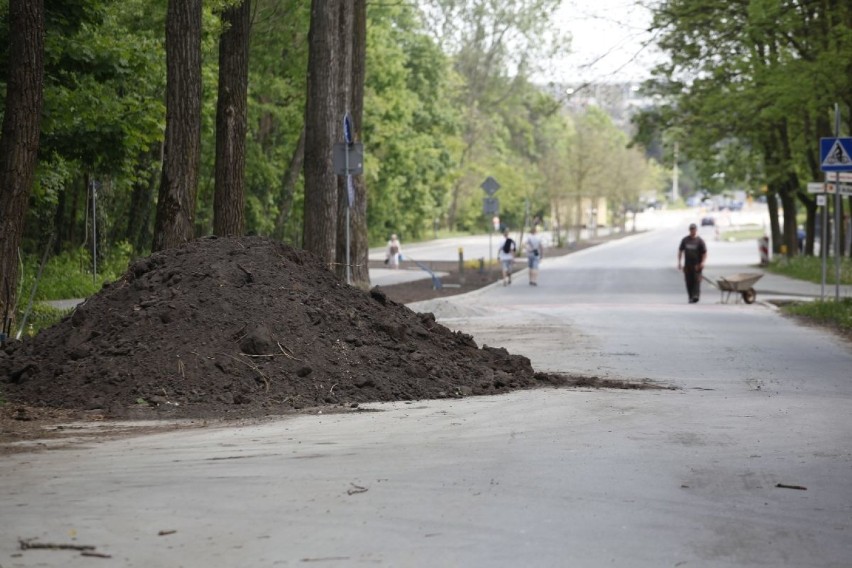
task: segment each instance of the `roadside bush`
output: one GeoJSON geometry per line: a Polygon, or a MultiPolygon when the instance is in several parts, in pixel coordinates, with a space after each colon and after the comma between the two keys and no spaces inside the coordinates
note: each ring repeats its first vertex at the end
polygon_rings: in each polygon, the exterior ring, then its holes
{"type": "MultiPolygon", "coordinates": [[[[90,251],[80,249],[49,258],[45,266],[34,297],[35,301],[55,300],[87,297],[99,291],[104,283],[114,281],[124,273],[132,257],[132,247],[125,242],[114,247],[98,267],[97,277],[93,277],[90,251]]],[[[41,259],[31,255],[24,259],[21,288],[18,300],[18,311],[22,313],[25,308],[37,277],[41,259]]]]}

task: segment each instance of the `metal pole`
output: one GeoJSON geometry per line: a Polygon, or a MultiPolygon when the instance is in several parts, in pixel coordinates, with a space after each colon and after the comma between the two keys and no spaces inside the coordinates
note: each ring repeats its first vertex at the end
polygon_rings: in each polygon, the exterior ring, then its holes
{"type": "MultiPolygon", "coordinates": [[[[842,208],[841,194],[840,189],[840,174],[838,170],[835,177],[835,216],[834,233],[835,255],[835,299],[838,303],[840,299],[840,270],[841,248],[841,229],[840,225],[841,221],[840,213],[842,208]]],[[[835,103],[835,133],[838,141],[840,137],[840,113],[838,103],[835,103]]]]}
{"type": "Polygon", "coordinates": [[[489,273],[492,269],[493,257],[493,246],[492,242],[493,236],[493,221],[489,230],[489,273]]]}
{"type": "Polygon", "coordinates": [[[827,227],[827,210],[826,205],[828,197],[824,192],[823,196],[826,201],[822,204],[822,215],[821,213],[822,223],[820,240],[821,272],[821,300],[825,300],[826,274],[826,264],[827,260],[826,251],[827,227]]]}
{"type": "Polygon", "coordinates": [[[97,190],[96,181],[92,179],[92,227],[93,249],[93,283],[96,284],[97,272],[97,245],[96,222],[96,198],[97,190]]]}
{"type": "MultiPolygon", "coordinates": [[[[349,139],[346,139],[345,152],[344,151],[346,176],[345,180],[346,186],[347,198],[346,219],[345,217],[346,227],[346,283],[351,286],[351,270],[350,247],[351,236],[350,235],[350,211],[352,204],[349,198],[350,192],[351,177],[349,163],[349,156],[351,144],[349,139]]],[[[344,119],[344,130],[345,128],[346,119],[344,119]]]]}

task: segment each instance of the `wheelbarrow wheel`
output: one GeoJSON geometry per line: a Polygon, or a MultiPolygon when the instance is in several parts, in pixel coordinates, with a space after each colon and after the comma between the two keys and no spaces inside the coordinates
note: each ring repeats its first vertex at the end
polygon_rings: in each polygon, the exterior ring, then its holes
{"type": "Polygon", "coordinates": [[[749,288],[749,289],[741,293],[743,299],[746,304],[753,304],[756,299],[756,292],[754,288],[749,288]]]}

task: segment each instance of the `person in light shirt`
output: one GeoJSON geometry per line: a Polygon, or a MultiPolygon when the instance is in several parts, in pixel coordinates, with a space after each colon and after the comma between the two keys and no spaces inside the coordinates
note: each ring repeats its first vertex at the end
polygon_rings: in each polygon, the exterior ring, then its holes
{"type": "Polygon", "coordinates": [[[537,282],[540,262],[543,256],[543,245],[542,240],[538,232],[538,228],[535,224],[531,230],[525,241],[525,250],[527,255],[529,272],[529,285],[533,286],[537,286],[537,282]]]}
{"type": "Polygon", "coordinates": [[[392,234],[390,239],[387,244],[386,258],[385,263],[389,265],[390,268],[398,270],[401,257],[402,257],[401,244],[396,234],[392,234]]]}

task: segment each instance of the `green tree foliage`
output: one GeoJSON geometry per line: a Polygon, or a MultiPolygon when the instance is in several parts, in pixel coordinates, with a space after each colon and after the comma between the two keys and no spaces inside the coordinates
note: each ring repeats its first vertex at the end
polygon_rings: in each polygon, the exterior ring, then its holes
{"type": "Polygon", "coordinates": [[[430,0],[423,2],[432,32],[444,51],[452,55],[454,69],[460,78],[454,97],[455,105],[463,111],[462,149],[458,159],[460,171],[452,185],[446,220],[450,227],[471,228],[473,213],[471,205],[480,195],[479,188],[484,172],[495,172],[495,164],[505,164],[503,149],[524,151],[519,145],[525,133],[513,130],[519,123],[509,119],[514,115],[500,113],[518,104],[529,84],[529,77],[537,68],[537,62],[546,60],[558,53],[568,43],[550,32],[550,18],[561,2],[553,0],[430,0]],[[513,105],[506,102],[514,98],[513,105]]]}
{"type": "Polygon", "coordinates": [[[367,71],[363,137],[367,152],[365,167],[369,195],[368,226],[372,242],[382,242],[395,232],[405,239],[419,238],[444,211],[447,193],[447,178],[451,175],[460,141],[457,135],[460,117],[449,96],[453,78],[447,59],[421,27],[415,11],[403,5],[368,5],[367,71]]]}
{"type": "MultiPolygon", "coordinates": [[[[658,128],[678,127],[684,134],[681,148],[697,165],[702,184],[710,189],[723,173],[725,181],[747,187],[766,185],[771,196],[777,196],[784,211],[784,220],[773,214],[773,242],[787,244],[788,250],[795,251],[796,199],[807,209],[809,233],[812,237],[815,208],[812,197],[803,191],[806,182],[821,178],[818,156],[818,138],[833,135],[832,109],[835,102],[840,104],[847,133],[852,107],[850,92],[852,77],[852,9],[848,2],[812,2],[764,0],[666,0],[656,8],[653,26],[660,39],[660,47],[669,54],[670,62],[658,68],[651,88],[669,103],[656,117],[644,116],[645,133],[653,123],[658,128]]],[[[774,199],[770,201],[770,210],[777,213],[774,199]]]]}
{"type": "MultiPolygon", "coordinates": [[[[502,184],[499,193],[501,222],[517,231],[532,217],[551,218],[557,202],[580,192],[576,180],[579,166],[570,164],[580,142],[623,147],[623,138],[615,141],[614,126],[601,115],[596,129],[581,133],[589,117],[566,117],[557,101],[531,80],[537,64],[568,43],[547,30],[557,0],[426,0],[417,3],[367,2],[367,57],[363,123],[359,136],[365,147],[366,229],[372,244],[383,243],[393,231],[408,241],[432,234],[435,224],[480,232],[490,226],[490,215],[483,214],[481,182],[490,175],[502,184]]],[[[56,232],[56,253],[74,254],[61,265],[74,266],[92,255],[92,181],[97,181],[98,256],[132,249],[137,256],[150,252],[166,122],[166,3],[161,0],[51,0],[47,14],[45,108],[39,166],[23,247],[25,253],[40,258],[50,231],[56,232]]],[[[305,131],[310,2],[299,0],[253,0],[252,5],[248,88],[245,187],[245,230],[249,233],[275,236],[297,246],[304,246],[305,199],[301,144],[305,131]]],[[[196,237],[213,231],[218,48],[223,26],[220,15],[238,0],[203,2],[201,46],[201,150],[194,227],[196,237]]],[[[594,192],[617,205],[628,199],[599,176],[594,192]]],[[[5,68],[8,50],[0,48],[0,67],[5,68]]],[[[0,1],[0,17],[7,10],[0,1]]]]}

